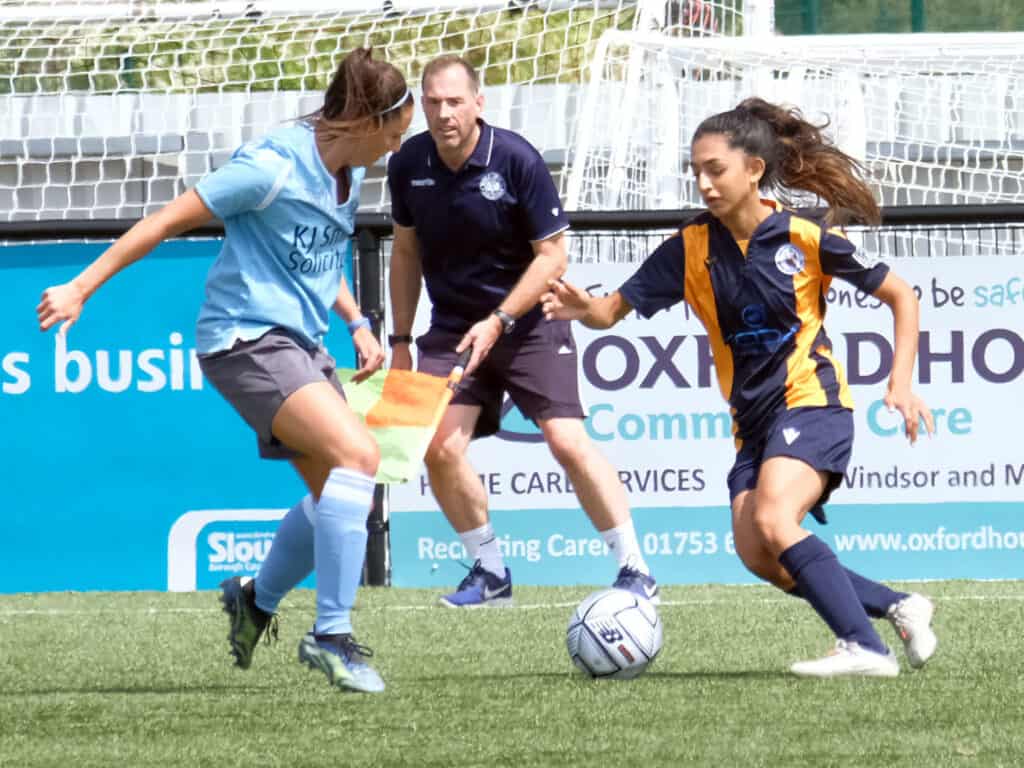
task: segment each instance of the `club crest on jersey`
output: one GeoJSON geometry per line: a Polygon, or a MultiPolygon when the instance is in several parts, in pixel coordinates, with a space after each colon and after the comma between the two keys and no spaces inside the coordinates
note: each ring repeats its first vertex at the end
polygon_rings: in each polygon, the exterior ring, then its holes
{"type": "Polygon", "coordinates": [[[783,274],[790,275],[794,275],[802,271],[805,265],[806,260],[802,251],[797,247],[792,244],[788,243],[778,248],[774,257],[776,266],[783,274]]]}
{"type": "Polygon", "coordinates": [[[498,200],[503,197],[506,191],[506,186],[504,180],[501,175],[495,172],[488,172],[481,177],[479,185],[480,192],[487,200],[494,201],[498,200]]]}

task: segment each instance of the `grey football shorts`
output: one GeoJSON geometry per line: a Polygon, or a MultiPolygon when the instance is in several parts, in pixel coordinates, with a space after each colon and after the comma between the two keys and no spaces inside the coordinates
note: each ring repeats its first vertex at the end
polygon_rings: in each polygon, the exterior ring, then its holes
{"type": "Polygon", "coordinates": [[[259,456],[270,459],[290,459],[302,455],[280,442],[272,433],[272,422],[280,407],[291,394],[307,384],[327,381],[344,397],[344,391],[335,374],[336,361],[323,347],[307,348],[296,335],[283,328],[274,328],[255,340],[236,342],[230,349],[197,356],[204,376],[235,409],[257,434],[259,456]]]}

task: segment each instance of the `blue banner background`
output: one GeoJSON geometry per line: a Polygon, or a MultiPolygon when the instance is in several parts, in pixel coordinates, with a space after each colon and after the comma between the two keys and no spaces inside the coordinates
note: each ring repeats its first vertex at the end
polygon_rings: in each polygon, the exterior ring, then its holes
{"type": "MultiPolygon", "coordinates": [[[[0,591],[167,589],[168,533],[175,520],[189,510],[290,507],[306,492],[288,462],[260,461],[254,434],[211,386],[192,391],[186,362],[185,389],[142,392],[136,389],[137,355],[143,349],[165,350],[157,366],[168,371],[168,350],[194,348],[194,325],[203,297],[205,275],[220,246],[218,239],[166,242],[140,262],[115,277],[88,302],[79,322],[68,333],[68,349],[87,353],[94,371],[90,385],[79,393],[55,391],[55,333],[39,333],[34,310],[44,288],[67,281],[104,250],[106,243],[20,245],[0,248],[0,273],[6,301],[0,302],[0,422],[3,426],[4,535],[0,539],[0,591]],[[119,373],[118,350],[131,350],[134,368],[132,387],[121,393],[104,392],[96,383],[96,350],[109,350],[114,378],[119,373]],[[27,373],[31,380],[26,392],[14,395],[27,373]],[[178,346],[169,341],[175,331],[184,337],[178,346]],[[10,356],[14,353],[28,354],[28,363],[10,356]]],[[[342,367],[354,363],[350,337],[339,319],[326,343],[342,367]]],[[[200,540],[200,564],[209,545],[200,540]]],[[[74,364],[67,367],[70,379],[79,374],[74,364]]],[[[211,587],[210,578],[200,575],[199,584],[211,587]]],[[[265,523],[264,529],[274,531],[276,523],[265,523]]]]}

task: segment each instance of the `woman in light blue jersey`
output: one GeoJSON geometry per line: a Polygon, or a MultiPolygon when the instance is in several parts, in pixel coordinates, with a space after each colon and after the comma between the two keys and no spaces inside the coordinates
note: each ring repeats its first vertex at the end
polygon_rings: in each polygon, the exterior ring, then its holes
{"type": "Polygon", "coordinates": [[[203,373],[257,433],[261,457],[290,459],[311,492],[283,518],[269,553],[255,579],[236,577],[223,581],[221,599],[230,619],[229,642],[238,667],[248,669],[259,638],[276,627],[273,617],[281,598],[315,569],[317,578],[317,620],[298,648],[300,659],[343,689],[378,693],[385,685],[366,660],[373,652],[353,640],[350,616],[365,556],[366,526],[380,456],[376,443],[347,405],[334,373],[335,363],[322,344],[332,307],[346,322],[363,365],[357,378],[364,378],[382,365],[384,355],[346,284],[343,273],[365,168],[399,146],[413,114],[413,99],[401,72],[389,63],[373,60],[369,49],[357,49],[343,59],[317,112],[238,149],[229,162],[159,211],[138,222],[71,282],[46,289],[36,312],[43,332],[59,323],[63,334],[78,318],[87,299],[110,278],[164,241],[220,217],[227,235],[206,281],[206,296],[197,325],[197,349],[203,373]]]}

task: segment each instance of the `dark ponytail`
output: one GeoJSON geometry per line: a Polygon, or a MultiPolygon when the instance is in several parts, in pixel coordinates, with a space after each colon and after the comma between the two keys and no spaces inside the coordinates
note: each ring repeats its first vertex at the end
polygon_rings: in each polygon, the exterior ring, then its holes
{"type": "Polygon", "coordinates": [[[323,106],[313,113],[302,117],[319,128],[337,134],[347,133],[369,120],[376,121],[376,129],[397,116],[405,105],[411,102],[413,98],[403,74],[393,65],[384,61],[377,61],[372,58],[372,48],[357,48],[342,59],[325,93],[323,106]]]}
{"type": "Polygon", "coordinates": [[[763,159],[766,167],[759,184],[760,189],[773,192],[784,204],[791,204],[788,190],[803,190],[814,194],[829,204],[827,222],[841,224],[850,223],[879,224],[881,217],[877,202],[865,179],[865,170],[859,162],[837,148],[821,131],[829,124],[815,125],[806,120],[798,109],[781,107],[759,98],[748,98],[732,110],[705,119],[697,128],[693,140],[708,134],[727,135],[730,146],[763,159]]]}

